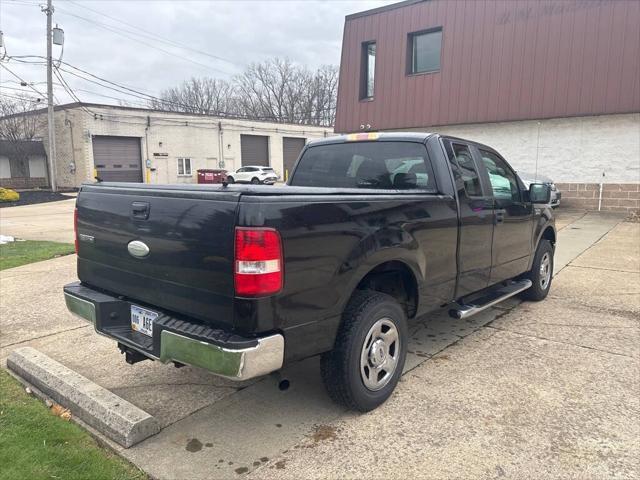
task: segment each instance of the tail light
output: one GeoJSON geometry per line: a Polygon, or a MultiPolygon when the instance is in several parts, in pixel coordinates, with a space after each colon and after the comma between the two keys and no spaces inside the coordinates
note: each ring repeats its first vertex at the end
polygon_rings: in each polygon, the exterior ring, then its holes
{"type": "Polygon", "coordinates": [[[235,234],[235,261],[234,269],[235,295],[243,297],[261,297],[271,295],[281,290],[283,283],[283,274],[282,247],[280,235],[275,229],[267,228],[250,228],[236,227],[235,234]]]}
{"type": "Polygon", "coordinates": [[[74,229],[75,249],[75,253],[78,254],[78,210],[76,207],[74,210],[74,229]]]}

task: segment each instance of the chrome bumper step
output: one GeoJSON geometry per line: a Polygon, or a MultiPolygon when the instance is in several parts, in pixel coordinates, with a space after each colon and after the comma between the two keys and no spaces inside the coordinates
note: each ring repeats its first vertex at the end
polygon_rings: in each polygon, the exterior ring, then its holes
{"type": "Polygon", "coordinates": [[[531,287],[533,283],[528,279],[516,281],[512,281],[507,284],[491,290],[474,299],[468,303],[467,302],[454,304],[449,313],[453,318],[464,319],[474,315],[499,303],[531,287]]]}

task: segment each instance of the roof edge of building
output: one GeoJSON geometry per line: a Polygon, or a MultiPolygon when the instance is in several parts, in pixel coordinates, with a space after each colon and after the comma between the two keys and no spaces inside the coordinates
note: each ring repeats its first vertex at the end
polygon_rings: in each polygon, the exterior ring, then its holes
{"type": "MultiPolygon", "coordinates": [[[[334,131],[334,126],[327,126],[281,122],[273,120],[257,119],[246,117],[222,116],[218,115],[184,112],[137,107],[124,106],[107,104],[80,102],[74,102],[55,106],[53,111],[63,111],[78,108],[96,108],[131,111],[157,113],[195,117],[199,117],[220,120],[228,120],[247,121],[263,123],[268,123],[286,126],[307,127],[334,131]]],[[[47,108],[38,109],[9,115],[0,118],[0,120],[11,118],[24,115],[34,115],[47,113],[47,108]]]]}
{"type": "Polygon", "coordinates": [[[373,15],[400,8],[428,1],[431,0],[403,0],[403,1],[363,11],[350,14],[345,17],[346,20],[350,20],[367,16],[373,15]]]}

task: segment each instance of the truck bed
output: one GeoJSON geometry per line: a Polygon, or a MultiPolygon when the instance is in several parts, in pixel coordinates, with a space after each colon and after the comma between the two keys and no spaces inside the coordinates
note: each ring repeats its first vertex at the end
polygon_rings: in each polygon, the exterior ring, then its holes
{"type": "MultiPolygon", "coordinates": [[[[77,225],[79,237],[78,276],[82,283],[131,300],[143,307],[158,308],[194,319],[214,328],[223,328],[246,334],[273,329],[274,325],[292,323],[289,319],[271,317],[266,308],[259,317],[255,313],[262,301],[247,302],[234,298],[233,267],[235,226],[274,226],[282,233],[284,245],[287,285],[281,302],[300,302],[305,278],[315,287],[324,288],[323,279],[332,278],[351,253],[351,249],[368,230],[374,231],[374,225],[352,223],[350,217],[375,218],[378,210],[387,210],[396,204],[408,211],[407,198],[424,203],[425,195],[387,190],[342,189],[314,187],[235,185],[153,185],[103,182],[82,186],[77,203],[77,225]],[[148,246],[150,253],[142,258],[133,257],[127,250],[128,243],[138,240],[148,246]]],[[[442,209],[441,203],[430,202],[434,208],[442,209]]],[[[435,201],[439,196],[429,195],[435,201]]]]}

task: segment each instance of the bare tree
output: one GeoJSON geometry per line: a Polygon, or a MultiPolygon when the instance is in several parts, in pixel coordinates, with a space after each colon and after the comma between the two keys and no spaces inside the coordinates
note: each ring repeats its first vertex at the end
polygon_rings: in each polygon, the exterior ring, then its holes
{"type": "Polygon", "coordinates": [[[314,72],[303,66],[294,64],[287,59],[276,58],[265,62],[251,64],[244,73],[235,79],[239,107],[242,114],[280,122],[323,125],[332,125],[334,121],[338,72],[335,66],[324,65],[314,72]]]}
{"type": "Polygon", "coordinates": [[[12,142],[17,142],[21,140],[31,140],[38,135],[42,126],[42,120],[41,116],[28,113],[40,105],[39,100],[29,96],[24,95],[16,99],[12,99],[7,97],[0,97],[0,139],[12,142]]]}
{"type": "Polygon", "coordinates": [[[281,122],[330,126],[334,123],[337,92],[338,70],[335,66],[325,65],[314,71],[285,59],[274,58],[261,63],[254,63],[248,66],[244,73],[236,77],[230,82],[209,78],[193,78],[179,86],[165,90],[161,94],[159,100],[153,100],[148,104],[152,108],[173,111],[229,116],[237,116],[281,122]]]}
{"type": "Polygon", "coordinates": [[[224,80],[209,78],[193,78],[184,82],[180,86],[167,89],[161,92],[159,100],[151,100],[149,105],[153,108],[170,111],[176,111],[189,113],[218,115],[233,114],[235,109],[234,103],[235,99],[234,88],[231,84],[224,80]]]}

